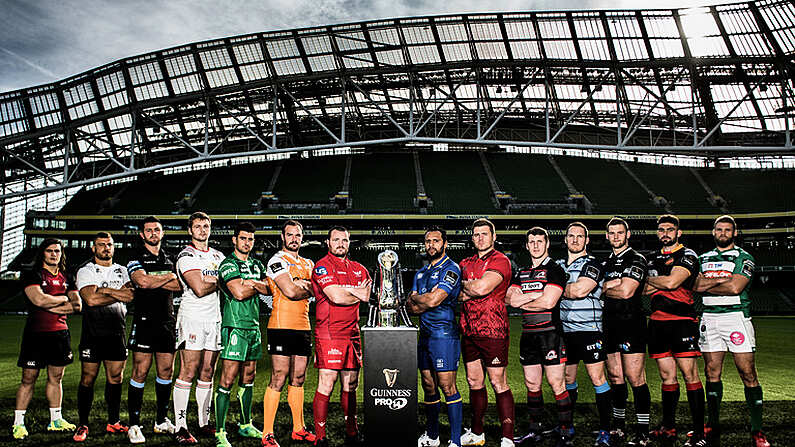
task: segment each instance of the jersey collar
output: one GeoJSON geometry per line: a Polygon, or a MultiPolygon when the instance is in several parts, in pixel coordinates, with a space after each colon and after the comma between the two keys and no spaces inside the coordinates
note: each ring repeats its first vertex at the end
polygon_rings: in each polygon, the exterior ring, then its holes
{"type": "Polygon", "coordinates": [[[660,250],[661,253],[666,254],[671,254],[685,247],[684,246],[684,245],[680,243],[677,243],[673,248],[669,250],[665,250],[665,247],[662,247],[660,250]]]}
{"type": "Polygon", "coordinates": [[[618,258],[622,257],[628,252],[632,249],[630,248],[632,247],[628,246],[623,251],[618,254],[616,254],[613,252],[612,251],[610,257],[613,258],[618,258]]]}
{"type": "Polygon", "coordinates": [[[479,256],[476,252],[476,257],[481,260],[485,260],[490,257],[494,255],[496,252],[496,248],[492,248],[491,250],[484,255],[483,256],[479,256]]]}

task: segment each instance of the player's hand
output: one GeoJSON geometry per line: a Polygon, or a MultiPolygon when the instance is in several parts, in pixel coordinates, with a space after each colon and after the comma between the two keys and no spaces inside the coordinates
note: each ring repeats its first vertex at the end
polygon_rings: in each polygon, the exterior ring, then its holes
{"type": "Polygon", "coordinates": [[[217,283],[217,277],[212,275],[204,275],[203,277],[203,281],[207,283],[217,283]]]}
{"type": "Polygon", "coordinates": [[[295,281],[294,279],[294,284],[298,287],[308,291],[311,291],[311,284],[309,281],[302,279],[296,279],[295,281]]]}
{"type": "Polygon", "coordinates": [[[621,280],[620,278],[616,278],[605,282],[603,286],[603,289],[607,289],[616,287],[621,284],[621,280]]]}

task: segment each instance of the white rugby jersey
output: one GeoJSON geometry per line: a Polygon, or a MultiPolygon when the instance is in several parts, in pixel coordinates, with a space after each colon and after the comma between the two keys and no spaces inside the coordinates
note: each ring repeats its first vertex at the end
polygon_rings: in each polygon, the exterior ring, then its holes
{"type": "Polygon", "coordinates": [[[204,251],[197,248],[192,245],[188,245],[178,254],[176,266],[179,278],[183,291],[180,304],[179,315],[194,320],[210,322],[220,321],[221,317],[219,295],[217,290],[203,297],[198,297],[185,281],[184,274],[190,271],[199,270],[203,277],[208,276],[218,277],[218,267],[225,257],[220,251],[213,248],[204,251]]]}

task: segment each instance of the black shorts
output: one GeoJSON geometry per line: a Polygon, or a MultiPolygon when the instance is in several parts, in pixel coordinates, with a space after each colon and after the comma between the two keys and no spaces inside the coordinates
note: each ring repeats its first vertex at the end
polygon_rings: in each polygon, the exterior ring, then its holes
{"type": "Polygon", "coordinates": [[[647,335],[646,320],[645,316],[632,320],[612,320],[604,322],[605,337],[607,342],[607,354],[620,353],[625,354],[646,353],[647,335]]]}
{"type": "Polygon", "coordinates": [[[270,355],[294,356],[303,356],[308,357],[312,355],[312,338],[311,331],[305,330],[279,329],[267,329],[266,333],[267,339],[267,350],[270,355]]]}
{"type": "Polygon", "coordinates": [[[81,362],[92,363],[98,363],[102,361],[122,361],[127,359],[127,349],[124,334],[111,334],[99,336],[92,336],[84,333],[81,337],[79,348],[79,358],[81,362]]]}
{"type": "Polygon", "coordinates": [[[135,352],[154,353],[176,353],[176,334],[175,321],[152,323],[145,321],[133,321],[128,344],[128,349],[135,352]]]}
{"type": "Polygon", "coordinates": [[[535,365],[543,365],[548,366],[565,364],[567,360],[566,346],[564,342],[563,338],[557,330],[537,332],[524,332],[520,340],[520,364],[524,366],[535,365]]]}
{"type": "Polygon", "coordinates": [[[576,365],[581,361],[586,364],[591,364],[601,362],[605,360],[607,354],[604,335],[600,332],[594,331],[563,332],[567,355],[566,364],[576,365]]]}
{"type": "Polygon", "coordinates": [[[700,335],[697,322],[690,320],[650,320],[648,329],[649,335],[649,353],[651,358],[675,357],[679,358],[686,357],[699,357],[701,354],[698,343],[700,335]]]}
{"type": "Polygon", "coordinates": [[[71,349],[71,338],[69,330],[60,330],[62,331],[44,332],[27,332],[23,333],[22,341],[17,365],[21,368],[34,369],[40,369],[50,366],[65,366],[73,363],[73,355],[71,349]]]}

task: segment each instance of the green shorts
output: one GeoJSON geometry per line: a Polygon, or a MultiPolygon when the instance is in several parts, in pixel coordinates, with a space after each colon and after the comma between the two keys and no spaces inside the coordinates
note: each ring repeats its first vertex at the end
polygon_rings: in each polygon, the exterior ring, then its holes
{"type": "Polygon", "coordinates": [[[220,356],[223,359],[239,361],[253,361],[261,358],[262,352],[261,333],[259,329],[246,329],[230,327],[222,327],[221,332],[222,345],[223,347],[220,356]]]}

